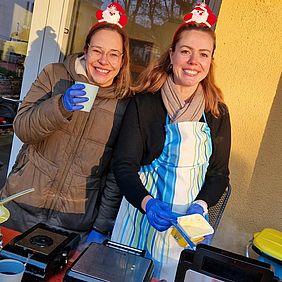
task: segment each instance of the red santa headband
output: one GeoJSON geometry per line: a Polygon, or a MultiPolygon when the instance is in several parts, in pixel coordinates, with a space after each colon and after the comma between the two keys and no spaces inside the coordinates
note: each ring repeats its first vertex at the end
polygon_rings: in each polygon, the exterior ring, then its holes
{"type": "Polygon", "coordinates": [[[194,23],[209,27],[209,28],[214,24],[215,24],[217,18],[216,17],[213,13],[209,7],[209,6],[204,3],[200,3],[202,4],[197,4],[193,10],[189,13],[184,16],[184,19],[185,23],[183,24],[192,24],[194,23]]]}
{"type": "Polygon", "coordinates": [[[128,20],[123,9],[121,5],[117,3],[111,3],[104,11],[102,10],[98,10],[96,13],[96,17],[98,21],[98,23],[96,24],[103,23],[109,23],[117,25],[121,28],[127,24],[128,20]]]}

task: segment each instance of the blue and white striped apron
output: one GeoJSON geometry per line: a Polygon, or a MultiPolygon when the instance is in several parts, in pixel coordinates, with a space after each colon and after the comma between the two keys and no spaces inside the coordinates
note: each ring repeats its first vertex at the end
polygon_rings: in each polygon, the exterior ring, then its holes
{"type": "MultiPolygon", "coordinates": [[[[207,122],[184,122],[169,124],[168,119],[165,127],[166,135],[164,147],[161,155],[150,164],[141,167],[139,174],[141,181],[145,187],[153,197],[169,204],[174,212],[181,214],[186,214],[187,209],[197,196],[204,182],[205,176],[212,151],[212,145],[209,128],[207,122]]],[[[123,198],[113,231],[111,240],[140,249],[146,250],[148,257],[153,258],[155,267],[154,277],[166,279],[168,281],[174,281],[174,278],[180,253],[183,249],[177,243],[171,235],[171,228],[163,232],[159,232],[149,224],[147,217],[134,207],[124,198],[123,198]]]]}

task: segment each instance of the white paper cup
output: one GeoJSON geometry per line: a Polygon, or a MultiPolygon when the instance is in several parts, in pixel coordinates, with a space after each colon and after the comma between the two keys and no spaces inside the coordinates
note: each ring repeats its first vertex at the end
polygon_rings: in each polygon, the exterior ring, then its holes
{"type": "Polygon", "coordinates": [[[2,259],[4,260],[0,260],[0,282],[20,282],[22,279],[25,269],[25,267],[23,263],[19,261],[12,259],[2,259]]]}
{"type": "Polygon", "coordinates": [[[81,103],[77,103],[77,105],[82,105],[85,107],[79,111],[81,111],[90,112],[95,99],[98,91],[99,87],[95,85],[86,83],[84,82],[75,81],[75,84],[82,84],[86,87],[83,89],[86,93],[86,95],[81,97],[87,97],[89,100],[86,102],[81,103]]]}

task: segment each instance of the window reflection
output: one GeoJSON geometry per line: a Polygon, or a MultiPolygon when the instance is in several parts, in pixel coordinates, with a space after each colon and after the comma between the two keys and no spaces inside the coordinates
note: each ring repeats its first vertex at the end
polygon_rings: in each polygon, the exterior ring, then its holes
{"type": "Polygon", "coordinates": [[[12,124],[14,118],[19,104],[8,99],[19,99],[24,69],[24,63],[26,55],[29,35],[30,31],[32,14],[34,5],[34,1],[18,0],[1,0],[0,3],[0,189],[3,185],[5,180],[11,145],[13,131],[12,124]]]}
{"type": "Polygon", "coordinates": [[[19,98],[20,91],[24,68],[24,62],[27,50],[28,39],[30,31],[31,22],[33,5],[33,1],[20,1],[2,0],[0,3],[0,72],[0,96],[4,96],[17,99],[19,98]]]}

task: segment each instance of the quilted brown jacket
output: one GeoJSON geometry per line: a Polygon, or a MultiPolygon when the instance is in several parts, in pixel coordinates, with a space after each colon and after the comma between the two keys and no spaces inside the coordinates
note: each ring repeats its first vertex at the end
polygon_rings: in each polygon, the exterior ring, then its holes
{"type": "MultiPolygon", "coordinates": [[[[12,215],[6,225],[20,231],[24,231],[39,222],[45,222],[51,225],[68,230],[82,232],[89,231],[95,223],[96,229],[106,232],[110,232],[119,205],[120,197],[114,196],[116,200],[104,209],[99,207],[105,178],[111,157],[113,145],[117,136],[127,100],[117,100],[114,91],[110,94],[105,95],[105,89],[100,89],[90,113],[77,111],[71,113],[64,110],[61,99],[65,91],[76,81],[82,81],[90,83],[86,77],[75,72],[74,63],[78,55],[70,55],[63,64],[57,63],[46,66],[32,86],[18,111],[14,124],[14,131],[24,144],[20,152],[4,187],[1,192],[1,196],[4,197],[28,188],[33,187],[35,191],[19,198],[7,205],[12,215]]],[[[115,186],[112,191],[117,191],[115,186]]]]}

